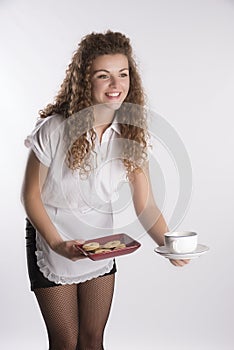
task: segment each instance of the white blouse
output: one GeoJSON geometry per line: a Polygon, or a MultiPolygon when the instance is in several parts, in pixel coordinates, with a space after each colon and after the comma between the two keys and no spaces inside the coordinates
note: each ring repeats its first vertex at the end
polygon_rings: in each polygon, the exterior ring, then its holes
{"type": "MultiPolygon", "coordinates": [[[[96,137],[95,149],[92,155],[92,173],[85,179],[80,177],[79,171],[73,171],[69,169],[65,161],[68,149],[68,144],[65,136],[69,126],[68,120],[60,115],[53,115],[44,119],[39,119],[31,135],[27,137],[25,144],[31,148],[41,163],[48,167],[48,174],[42,189],[42,200],[49,216],[61,236],[64,240],[77,239],[93,239],[113,233],[113,218],[111,202],[115,199],[120,184],[127,181],[125,168],[120,158],[121,140],[120,132],[118,123],[114,122],[103,133],[101,144],[96,137]]],[[[37,246],[37,263],[44,276],[55,283],[67,284],[83,282],[87,280],[104,274],[113,268],[113,259],[106,259],[94,262],[88,258],[74,262],[53,252],[38,231],[36,238],[37,246]]]]}

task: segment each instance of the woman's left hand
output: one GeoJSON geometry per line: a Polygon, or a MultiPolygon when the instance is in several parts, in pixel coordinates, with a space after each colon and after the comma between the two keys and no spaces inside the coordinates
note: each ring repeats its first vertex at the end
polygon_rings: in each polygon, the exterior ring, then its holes
{"type": "Polygon", "coordinates": [[[182,267],[188,264],[190,261],[189,259],[179,260],[170,259],[170,261],[173,265],[178,267],[182,267]]]}

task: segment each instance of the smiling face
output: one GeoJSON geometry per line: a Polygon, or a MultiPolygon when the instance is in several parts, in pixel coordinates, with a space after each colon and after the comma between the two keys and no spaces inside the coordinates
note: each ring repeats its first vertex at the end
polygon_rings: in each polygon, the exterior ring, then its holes
{"type": "Polygon", "coordinates": [[[93,61],[91,69],[92,98],[93,104],[106,104],[114,109],[118,109],[122,103],[125,99],[128,93],[130,84],[128,60],[126,56],[122,54],[115,54],[111,55],[105,55],[99,56],[93,61]]]}

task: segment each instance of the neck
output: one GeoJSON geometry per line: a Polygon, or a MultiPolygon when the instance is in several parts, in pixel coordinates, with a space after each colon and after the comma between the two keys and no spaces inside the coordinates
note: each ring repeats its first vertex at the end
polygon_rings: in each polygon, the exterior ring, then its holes
{"type": "Polygon", "coordinates": [[[95,105],[94,108],[94,126],[95,128],[102,127],[104,128],[109,126],[112,122],[115,115],[115,110],[110,108],[110,107],[103,105],[99,104],[101,105],[95,105]]]}

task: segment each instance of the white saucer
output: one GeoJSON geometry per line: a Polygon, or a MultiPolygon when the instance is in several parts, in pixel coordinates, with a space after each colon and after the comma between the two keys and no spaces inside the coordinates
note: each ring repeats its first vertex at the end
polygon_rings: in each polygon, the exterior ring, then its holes
{"type": "Polygon", "coordinates": [[[198,244],[196,249],[194,252],[188,253],[183,253],[185,254],[179,253],[170,253],[166,247],[164,246],[157,247],[153,250],[157,253],[167,258],[176,260],[185,259],[189,259],[196,258],[207,252],[209,249],[210,248],[206,246],[201,244],[198,244]]]}

